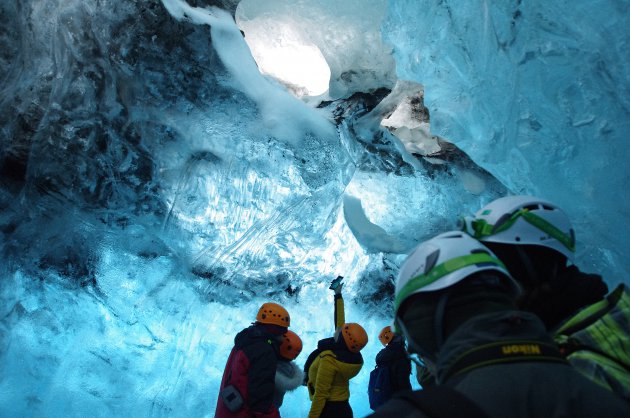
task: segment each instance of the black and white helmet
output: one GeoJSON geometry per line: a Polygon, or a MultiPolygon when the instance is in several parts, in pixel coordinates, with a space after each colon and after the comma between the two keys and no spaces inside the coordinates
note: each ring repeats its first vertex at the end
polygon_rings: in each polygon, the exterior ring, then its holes
{"type": "Polygon", "coordinates": [[[566,256],[572,262],[574,258],[575,248],[575,234],[568,217],[564,211],[554,204],[545,200],[530,196],[507,196],[495,200],[478,211],[473,218],[464,218],[462,229],[480,241],[518,245],[536,245],[550,248],[566,256]]]}

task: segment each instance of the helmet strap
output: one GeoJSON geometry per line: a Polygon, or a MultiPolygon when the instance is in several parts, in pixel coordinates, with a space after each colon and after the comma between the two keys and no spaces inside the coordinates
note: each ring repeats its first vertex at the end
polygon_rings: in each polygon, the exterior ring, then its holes
{"type": "Polygon", "coordinates": [[[405,323],[401,318],[397,318],[397,326],[400,330],[404,336],[406,340],[408,349],[407,350],[408,352],[417,354],[423,357],[431,358],[434,357],[421,348],[421,346],[415,340],[413,336],[409,331],[405,323]]]}
{"type": "Polygon", "coordinates": [[[446,291],[442,292],[436,306],[435,313],[434,328],[434,332],[436,344],[438,351],[440,350],[444,342],[444,318],[446,306],[450,295],[450,291],[446,291]]]}
{"type": "Polygon", "coordinates": [[[526,252],[521,245],[515,245],[517,253],[521,261],[524,268],[525,268],[529,284],[530,283],[539,283],[540,279],[534,266],[529,256],[526,252]]]}

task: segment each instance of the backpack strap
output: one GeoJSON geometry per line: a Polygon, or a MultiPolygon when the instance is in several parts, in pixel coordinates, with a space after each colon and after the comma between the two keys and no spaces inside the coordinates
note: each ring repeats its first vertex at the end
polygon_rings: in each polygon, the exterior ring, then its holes
{"type": "Polygon", "coordinates": [[[555,332],[556,335],[564,335],[569,336],[574,333],[588,327],[610,312],[619,302],[625,291],[625,287],[622,283],[612,292],[600,301],[585,308],[559,327],[555,332]]]}
{"type": "Polygon", "coordinates": [[[441,385],[442,386],[432,386],[419,391],[405,391],[396,395],[395,398],[400,399],[412,404],[430,418],[438,418],[442,417],[455,418],[489,418],[487,414],[476,404],[471,400],[460,392],[450,387],[441,385]]]}

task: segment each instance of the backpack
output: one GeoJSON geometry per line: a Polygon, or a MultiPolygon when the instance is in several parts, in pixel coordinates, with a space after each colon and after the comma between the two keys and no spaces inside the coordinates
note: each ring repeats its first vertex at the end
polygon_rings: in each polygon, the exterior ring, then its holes
{"type": "Polygon", "coordinates": [[[306,386],[308,381],[308,376],[310,367],[314,361],[323,351],[328,350],[335,351],[335,345],[334,340],[331,336],[331,338],[326,338],[319,341],[318,342],[317,348],[310,353],[305,363],[303,368],[304,376],[303,385],[306,386]]]}
{"type": "Polygon", "coordinates": [[[306,361],[304,365],[303,372],[303,383],[301,383],[305,386],[307,385],[309,372],[310,367],[319,354],[324,350],[320,348],[316,348],[313,352],[311,352],[306,361]]]}
{"type": "Polygon", "coordinates": [[[574,368],[593,381],[615,393],[630,402],[630,294],[626,287],[622,284],[601,301],[587,307],[563,324],[555,333],[555,339],[561,351],[574,368]]]}
{"type": "Polygon", "coordinates": [[[368,387],[369,404],[371,409],[375,410],[389,400],[392,395],[392,388],[390,374],[390,368],[386,365],[377,365],[370,373],[370,377],[368,387]]]}

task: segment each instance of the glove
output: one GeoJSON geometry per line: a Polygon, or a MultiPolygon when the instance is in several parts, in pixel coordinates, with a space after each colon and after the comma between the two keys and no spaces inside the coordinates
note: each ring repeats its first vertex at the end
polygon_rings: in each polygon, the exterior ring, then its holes
{"type": "Polygon", "coordinates": [[[339,284],[334,290],[334,294],[337,295],[341,295],[342,291],[343,284],[339,284]]]}

